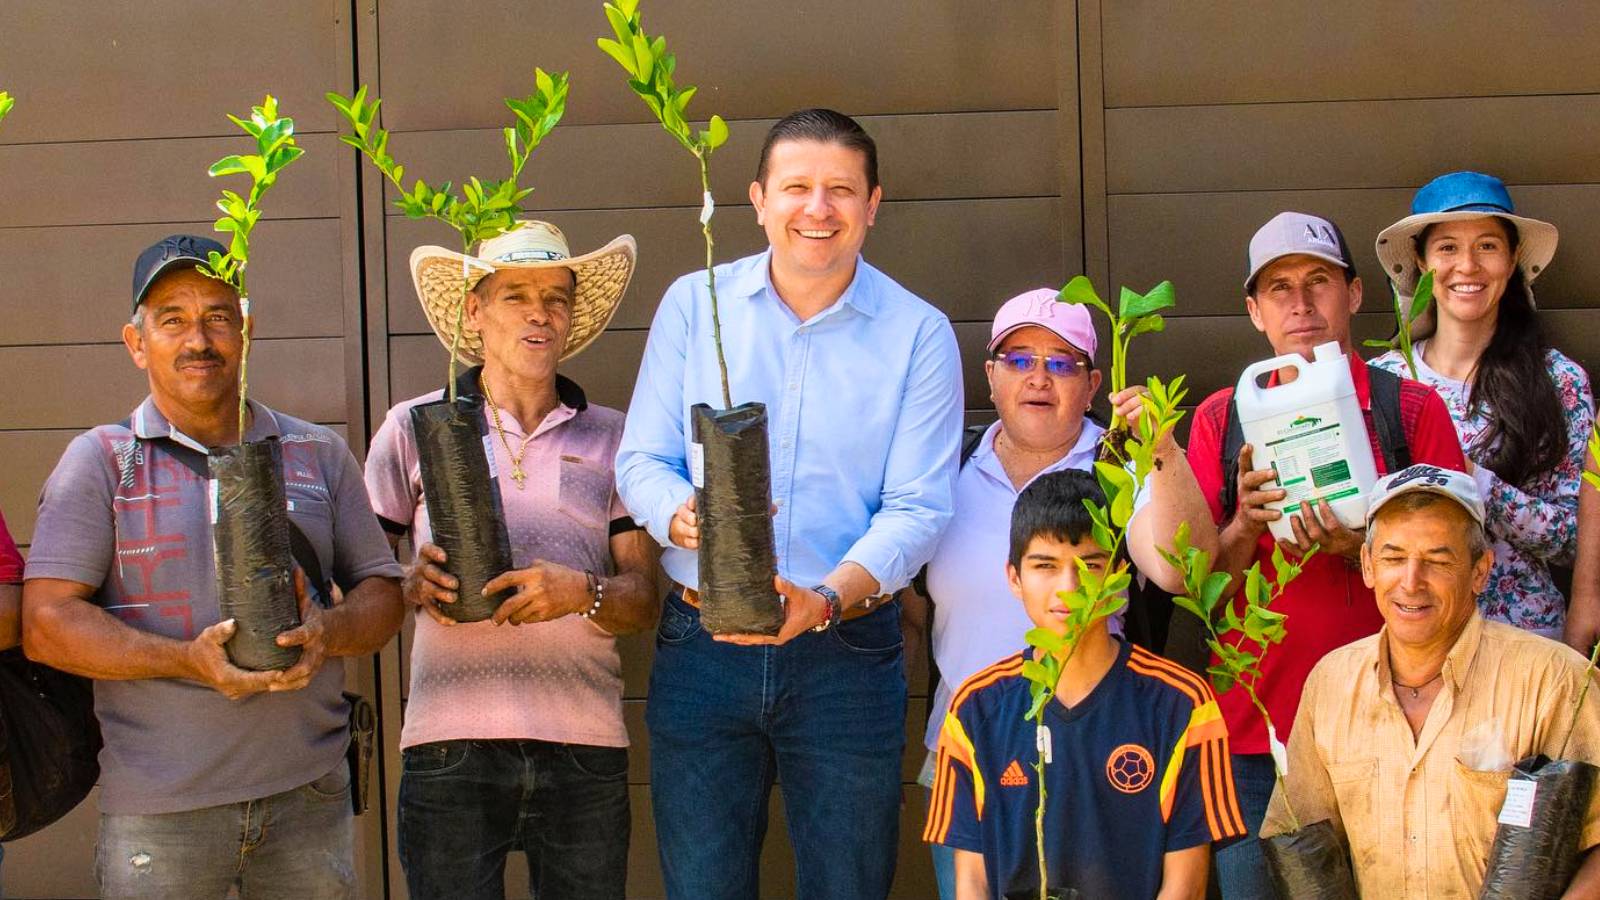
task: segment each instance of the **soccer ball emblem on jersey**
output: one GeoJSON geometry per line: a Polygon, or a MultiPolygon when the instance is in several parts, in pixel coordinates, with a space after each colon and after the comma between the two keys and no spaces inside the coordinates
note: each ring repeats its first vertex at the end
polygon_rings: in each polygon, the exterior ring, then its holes
{"type": "Polygon", "coordinates": [[[1130,743],[1119,746],[1112,751],[1107,760],[1106,767],[1106,775],[1112,786],[1123,793],[1136,794],[1148,787],[1154,779],[1155,769],[1153,759],[1149,751],[1139,745],[1130,743]]]}

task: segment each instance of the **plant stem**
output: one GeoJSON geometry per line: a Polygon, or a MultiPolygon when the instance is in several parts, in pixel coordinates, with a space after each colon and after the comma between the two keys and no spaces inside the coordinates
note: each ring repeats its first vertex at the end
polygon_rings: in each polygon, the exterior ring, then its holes
{"type": "Polygon", "coordinates": [[[248,408],[247,401],[248,388],[247,369],[251,343],[251,328],[252,318],[249,312],[249,299],[245,289],[244,274],[242,266],[239,275],[240,300],[242,312],[242,348],[239,375],[238,440],[240,447],[245,443],[248,408]]]}
{"type": "MultiPolygon", "coordinates": [[[[1301,824],[1293,809],[1285,783],[1285,774],[1279,767],[1277,759],[1272,753],[1269,745],[1269,757],[1273,760],[1274,774],[1279,796],[1283,799],[1284,808],[1292,826],[1292,831],[1300,831],[1301,824]]],[[[1254,689],[1253,684],[1242,680],[1237,681],[1238,686],[1244,689],[1248,697],[1261,716],[1268,730],[1269,739],[1275,733],[1272,729],[1270,715],[1254,689]]]]}
{"type": "MultiPolygon", "coordinates": [[[[713,253],[714,245],[709,216],[701,223],[706,247],[706,266],[712,317],[713,336],[720,376],[725,409],[732,409],[732,404],[728,372],[721,337],[713,253]]],[[[704,195],[709,195],[710,191],[707,157],[705,152],[696,152],[704,195]]]]}
{"type": "MultiPolygon", "coordinates": [[[[1042,749],[1036,751],[1036,761],[1034,766],[1038,785],[1039,802],[1035,814],[1036,852],[1038,857],[1040,888],[1040,900],[1047,900],[1048,894],[1047,870],[1045,840],[1044,821],[1047,795],[1044,775],[1045,767],[1044,754],[1042,749]]],[[[1043,714],[1041,709],[1040,724],[1042,725],[1043,714]]]]}
{"type": "Polygon", "coordinates": [[[1565,752],[1572,735],[1576,728],[1582,705],[1589,689],[1597,662],[1600,658],[1600,642],[1597,642],[1591,653],[1580,693],[1575,703],[1567,734],[1563,741],[1556,758],[1561,759],[1565,758],[1565,752]]]}
{"type": "Polygon", "coordinates": [[[457,354],[464,321],[464,309],[469,288],[468,284],[469,270],[466,257],[470,255],[471,244],[464,240],[462,272],[461,298],[456,312],[449,353],[447,391],[449,403],[454,404],[457,398],[456,375],[457,354]]]}

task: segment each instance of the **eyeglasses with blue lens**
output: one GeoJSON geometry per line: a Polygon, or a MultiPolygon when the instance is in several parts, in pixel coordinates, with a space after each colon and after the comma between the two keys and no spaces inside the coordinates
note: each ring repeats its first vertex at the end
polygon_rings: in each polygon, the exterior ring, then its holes
{"type": "Polygon", "coordinates": [[[1019,350],[1015,350],[996,354],[994,359],[1007,369],[1019,374],[1025,374],[1034,370],[1040,360],[1043,360],[1045,371],[1052,376],[1069,377],[1080,371],[1089,368],[1088,364],[1076,357],[1068,355],[1045,355],[1019,350]]]}

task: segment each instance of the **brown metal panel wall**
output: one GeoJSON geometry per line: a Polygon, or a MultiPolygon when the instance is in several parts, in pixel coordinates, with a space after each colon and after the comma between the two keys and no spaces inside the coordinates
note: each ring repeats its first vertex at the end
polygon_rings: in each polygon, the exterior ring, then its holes
{"type": "MultiPolygon", "coordinates": [[[[874,263],[947,312],[963,334],[983,328],[1001,300],[1030,287],[1058,283],[1081,266],[1074,4],[1037,0],[976,7],[958,0],[871,3],[831,0],[799,3],[764,0],[729,8],[646,3],[646,27],[666,33],[681,58],[677,78],[702,87],[690,112],[729,118],[732,137],[712,162],[719,261],[735,259],[765,246],[746,197],[761,139],[775,117],[800,106],[828,105],[858,116],[879,143],[885,202],[865,252],[874,263]]],[[[567,120],[535,155],[527,172],[536,211],[561,225],[577,248],[593,247],[623,231],[639,240],[640,264],[628,296],[607,333],[563,370],[583,384],[595,402],[626,408],[653,311],[667,285],[704,259],[696,222],[701,192],[693,165],[626,87],[622,74],[592,43],[608,26],[592,0],[478,5],[469,18],[437,0],[397,0],[382,5],[376,28],[385,124],[395,131],[390,150],[415,175],[438,181],[474,173],[496,177],[506,168],[498,130],[506,115],[498,97],[528,92],[533,65],[573,72],[567,120]],[[452,78],[416,62],[437,48],[468,45],[476,51],[452,63],[452,78]]],[[[388,380],[370,386],[393,402],[439,387],[446,354],[419,313],[406,263],[411,249],[426,242],[454,247],[455,236],[437,223],[412,221],[384,208],[384,271],[369,274],[368,316],[385,316],[388,340],[376,347],[388,380]]],[[[634,824],[629,897],[661,896],[650,807],[643,711],[653,638],[646,634],[623,641],[626,713],[634,743],[634,824]]],[[[914,783],[926,706],[924,673],[913,673],[905,774],[908,790],[896,897],[931,896],[931,872],[919,837],[924,804],[914,783]]],[[[763,896],[791,897],[793,863],[776,796],[763,871],[763,896]]],[[[978,368],[982,342],[964,339],[970,404],[989,405],[978,368]]],[[[507,883],[520,892],[526,875],[515,863],[507,883]]],[[[403,686],[403,659],[392,675],[403,686]]]]}
{"type": "MultiPolygon", "coordinates": [[[[158,4],[72,4],[19,0],[7,4],[0,31],[0,85],[19,100],[0,132],[0,302],[9,317],[0,342],[0,374],[12,387],[0,401],[0,453],[13,464],[0,486],[0,503],[19,543],[30,541],[38,492],[67,442],[86,427],[125,417],[148,389],[120,343],[120,327],[127,321],[131,264],[138,251],[160,236],[179,231],[208,233],[221,183],[205,175],[211,161],[249,145],[223,114],[245,113],[270,90],[296,120],[308,156],[285,174],[265,204],[267,215],[254,241],[260,262],[251,269],[258,328],[252,371],[253,395],[279,409],[332,426],[362,447],[366,433],[357,233],[343,197],[352,194],[333,135],[334,115],[321,93],[351,83],[349,0],[280,5],[235,3],[226,10],[195,0],[163,0],[158,4]]],[[[93,799],[56,826],[9,846],[4,874],[9,896],[93,897],[93,799]]],[[[370,816],[358,830],[359,856],[377,863],[362,872],[365,896],[382,897],[382,833],[370,816]]],[[[370,689],[373,675],[352,664],[352,685],[370,689]]]]}
{"type": "Polygon", "coordinates": [[[1600,74],[1588,49],[1600,24],[1600,7],[1544,4],[1515,14],[1502,4],[1467,2],[1443,8],[1368,0],[1335,6],[1268,2],[1186,3],[1179,0],[1089,0],[1080,15],[1085,133],[1098,121],[1102,133],[1084,148],[1086,243],[1091,261],[1104,234],[1105,281],[1144,288],[1165,277],[1175,281],[1180,304],[1166,334],[1140,340],[1133,353],[1134,368],[1189,373],[1193,401],[1233,381],[1242,366],[1270,352],[1242,312],[1246,246],[1253,230],[1281,209],[1323,214],[1342,224],[1366,287],[1357,338],[1388,335],[1390,293],[1372,248],[1378,230],[1406,214],[1415,187],[1445,171],[1467,167],[1498,174],[1510,185],[1520,211],[1553,221],[1563,230],[1562,251],[1538,287],[1544,325],[1553,342],[1591,369],[1600,363],[1600,318],[1592,292],[1600,267],[1583,249],[1594,244],[1600,207],[1600,168],[1592,149],[1600,139],[1600,74]]]}

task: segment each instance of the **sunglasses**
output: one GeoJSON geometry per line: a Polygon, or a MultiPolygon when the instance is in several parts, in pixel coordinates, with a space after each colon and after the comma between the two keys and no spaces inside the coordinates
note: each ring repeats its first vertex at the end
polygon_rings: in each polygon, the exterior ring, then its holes
{"type": "Polygon", "coordinates": [[[1034,370],[1040,360],[1043,360],[1045,371],[1052,376],[1061,377],[1071,377],[1080,371],[1089,369],[1091,364],[1069,355],[1043,355],[1020,350],[994,354],[994,359],[1003,367],[1018,374],[1025,374],[1034,370]]]}

